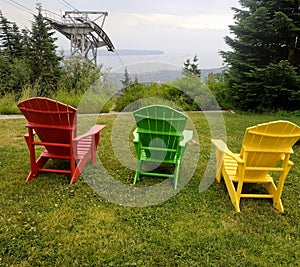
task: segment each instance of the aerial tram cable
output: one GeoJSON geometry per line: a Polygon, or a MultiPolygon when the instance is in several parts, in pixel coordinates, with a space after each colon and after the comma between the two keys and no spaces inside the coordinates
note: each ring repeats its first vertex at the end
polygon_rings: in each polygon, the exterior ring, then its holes
{"type": "Polygon", "coordinates": [[[65,6],[65,7],[70,8],[75,11],[79,11],[79,10],[67,2],[68,1],[62,0],[58,0],[58,2],[59,2],[65,6]]]}
{"type": "MultiPolygon", "coordinates": [[[[26,12],[32,15],[36,15],[36,12],[35,12],[29,8],[21,4],[20,4],[14,0],[2,0],[26,12]]],[[[59,2],[67,7],[72,9],[77,12],[81,12],[80,11],[70,4],[65,0],[58,0],[58,2],[59,2]]],[[[120,61],[121,65],[125,66],[125,65],[122,59],[117,50],[114,50],[112,43],[111,45],[114,51],[118,57],[119,61],[120,61]]]]}
{"type": "Polygon", "coordinates": [[[32,10],[21,4],[20,4],[13,0],[2,0],[24,11],[32,15],[36,15],[36,12],[32,11],[32,10]]]}

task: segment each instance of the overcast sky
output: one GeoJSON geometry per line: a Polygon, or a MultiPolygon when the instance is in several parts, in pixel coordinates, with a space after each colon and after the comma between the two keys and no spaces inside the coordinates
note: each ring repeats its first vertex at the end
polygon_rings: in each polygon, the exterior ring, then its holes
{"type": "MultiPolygon", "coordinates": [[[[105,21],[103,28],[110,38],[117,49],[155,49],[164,51],[165,54],[170,55],[176,54],[191,57],[196,54],[199,59],[199,64],[201,68],[207,68],[220,67],[222,64],[222,59],[217,52],[220,50],[229,50],[224,41],[224,37],[229,34],[228,25],[233,24],[233,14],[232,7],[240,7],[238,0],[133,0],[41,0],[42,8],[60,14],[73,8],[86,11],[108,11],[108,16],[105,21]]],[[[0,0],[0,9],[5,17],[14,22],[21,28],[30,28],[33,17],[30,11],[35,12],[36,0],[0,0]]],[[[57,33],[59,49],[70,49],[70,44],[66,38],[57,33]]]]}

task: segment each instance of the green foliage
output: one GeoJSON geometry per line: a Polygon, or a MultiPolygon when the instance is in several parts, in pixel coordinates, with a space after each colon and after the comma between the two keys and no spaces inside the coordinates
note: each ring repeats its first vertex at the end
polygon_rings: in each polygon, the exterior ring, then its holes
{"type": "Polygon", "coordinates": [[[32,81],[39,80],[40,86],[38,93],[39,96],[48,96],[57,90],[57,82],[60,76],[60,62],[61,58],[56,53],[57,46],[54,44],[57,38],[53,37],[54,33],[55,33],[48,22],[44,18],[42,14],[42,8],[40,4],[37,4],[37,8],[38,14],[34,16],[34,21],[32,24],[30,39],[29,53],[29,57],[30,65],[32,69],[32,81]]]}
{"type": "Polygon", "coordinates": [[[177,90],[175,91],[173,90],[174,94],[173,94],[171,99],[182,106],[184,110],[218,110],[219,106],[217,102],[215,97],[206,84],[201,81],[199,77],[194,75],[188,76],[183,78],[177,79],[169,83],[177,90]]]}
{"type": "Polygon", "coordinates": [[[173,105],[179,107],[184,110],[192,110],[195,106],[193,100],[187,95],[179,89],[174,86],[174,85],[153,83],[149,85],[139,84],[134,84],[126,88],[126,91],[117,99],[116,104],[114,109],[117,111],[121,111],[125,109],[127,111],[131,111],[139,108],[146,105],[155,104],[164,104],[173,105]]]}
{"type": "Polygon", "coordinates": [[[132,83],[132,82],[129,75],[127,68],[125,68],[124,73],[124,80],[120,80],[123,86],[123,88],[127,88],[126,87],[131,85],[132,83]]]}
{"type": "Polygon", "coordinates": [[[30,78],[33,71],[29,68],[26,60],[22,58],[16,58],[10,59],[4,56],[0,56],[0,96],[3,96],[8,93],[14,94],[17,100],[21,95],[23,86],[24,86],[30,82],[30,78]]]}
{"type": "MultiPolygon", "coordinates": [[[[257,94],[258,98],[257,109],[259,111],[284,109],[285,110],[295,110],[300,109],[300,77],[297,73],[295,68],[291,66],[288,61],[281,61],[277,64],[271,64],[263,68],[258,68],[254,71],[250,71],[249,77],[255,79],[258,87],[257,94]]],[[[247,99],[242,102],[246,104],[247,99]]]]}
{"type": "MultiPolygon", "coordinates": [[[[12,24],[0,14],[0,20],[1,31],[0,40],[1,47],[0,60],[0,92],[1,100],[0,113],[5,114],[14,112],[18,112],[13,105],[22,100],[29,97],[40,96],[46,96],[77,107],[85,93],[96,81],[100,81],[104,84],[108,85],[107,78],[108,73],[102,69],[102,65],[95,67],[91,63],[75,57],[64,60],[62,66],[59,66],[61,58],[56,53],[55,38],[52,37],[54,33],[41,14],[41,6],[37,4],[38,15],[35,16],[35,20],[32,24],[32,31],[22,30],[22,51],[17,50],[14,45],[17,39],[13,39],[12,29],[19,33],[17,28],[13,28],[12,24]],[[2,29],[6,27],[5,31],[2,29]]],[[[96,106],[101,106],[104,101],[103,111],[108,112],[113,104],[104,92],[98,92],[89,100],[96,106]]]]}
{"type": "Polygon", "coordinates": [[[70,57],[72,58],[67,58],[63,60],[63,64],[61,77],[58,83],[59,90],[65,90],[67,93],[72,91],[76,94],[77,93],[81,94],[87,90],[96,80],[101,79],[105,75],[103,71],[101,65],[99,68],[91,64],[90,62],[79,57],[70,57]]]}
{"type": "Polygon", "coordinates": [[[107,99],[106,95],[100,94],[102,93],[96,94],[91,92],[87,92],[81,100],[80,105],[80,113],[87,114],[94,114],[107,113],[111,110],[112,106],[112,100],[111,98],[107,99]]]}
{"type": "Polygon", "coordinates": [[[109,112],[112,108],[113,101],[113,97],[115,93],[115,90],[113,86],[109,83],[100,79],[99,79],[89,87],[89,89],[83,94],[78,107],[78,112],[86,114],[87,113],[92,113],[96,114],[105,113],[109,112]]]}
{"type": "Polygon", "coordinates": [[[89,62],[76,57],[64,59],[61,64],[61,57],[56,54],[57,47],[55,43],[54,31],[42,15],[42,8],[40,4],[37,4],[37,15],[34,16],[34,20],[30,31],[26,30],[19,31],[15,23],[10,22],[0,13],[0,105],[0,114],[18,113],[16,106],[17,102],[21,101],[29,97],[40,96],[46,96],[76,107],[80,106],[80,112],[94,113],[101,112],[109,112],[113,102],[111,98],[114,93],[111,84],[107,82],[107,78],[108,74],[107,70],[102,70],[103,66],[96,67],[89,62]]]}
{"type": "Polygon", "coordinates": [[[128,86],[121,96],[120,95],[116,101],[116,103],[114,109],[116,111],[124,111],[122,110],[131,111],[137,109],[141,107],[146,104],[147,104],[147,100],[148,101],[150,102],[154,100],[148,100],[147,99],[157,98],[156,102],[157,100],[158,102],[160,98],[163,99],[166,91],[170,88],[166,85],[161,85],[154,83],[150,85],[139,84],[135,84],[128,86]]]}
{"type": "Polygon", "coordinates": [[[227,84],[225,80],[225,76],[224,71],[221,73],[209,73],[205,79],[204,81],[207,86],[211,92],[212,92],[221,108],[222,109],[227,109],[232,108],[232,102],[230,96],[228,96],[228,88],[227,84]]]}
{"type": "Polygon", "coordinates": [[[54,32],[48,23],[43,17],[41,13],[42,12],[41,5],[37,3],[37,8],[38,14],[34,16],[34,20],[32,23],[31,31],[23,30],[21,33],[15,23],[10,22],[0,13],[0,67],[0,78],[1,82],[0,91],[0,96],[9,93],[14,93],[17,99],[21,95],[23,86],[29,82],[38,87],[36,92],[38,96],[48,96],[57,90],[57,81],[59,80],[61,72],[60,67],[60,57],[56,55],[56,47],[55,43],[54,32]]]}
{"type": "Polygon", "coordinates": [[[244,110],[251,110],[262,111],[265,109],[300,109],[300,102],[298,97],[300,86],[299,80],[300,52],[298,48],[300,45],[300,23],[299,2],[291,0],[281,1],[274,0],[270,1],[242,0],[240,3],[244,9],[234,8],[236,24],[230,26],[231,33],[236,37],[225,36],[225,42],[232,48],[231,51],[221,51],[221,54],[228,65],[228,71],[226,77],[229,90],[227,94],[231,96],[234,107],[244,110]],[[280,97],[286,97],[282,101],[278,101],[280,97]],[[286,101],[293,101],[289,106],[286,101]]]}
{"type": "Polygon", "coordinates": [[[173,105],[185,111],[192,110],[218,110],[219,106],[214,95],[206,85],[195,75],[191,75],[189,76],[172,81],[167,84],[161,84],[153,83],[149,85],[139,84],[135,84],[127,87],[124,93],[117,99],[115,109],[117,111],[121,111],[125,109],[128,111],[129,106],[131,111],[147,104],[162,104],[167,103],[172,106],[173,105]]]}
{"type": "Polygon", "coordinates": [[[16,24],[12,22],[9,22],[3,15],[1,11],[0,12],[0,49],[1,55],[9,56],[11,58],[15,58],[22,55],[23,50],[22,41],[22,36],[16,24]]]}
{"type": "Polygon", "coordinates": [[[54,99],[60,102],[70,105],[74,107],[77,107],[80,102],[80,101],[82,97],[82,93],[75,93],[75,91],[74,90],[68,91],[64,89],[60,89],[51,97],[54,99]]]}
{"type": "Polygon", "coordinates": [[[195,55],[192,62],[191,61],[189,58],[184,62],[184,67],[182,69],[182,74],[187,77],[191,76],[195,76],[194,75],[200,78],[201,74],[201,71],[199,67],[198,66],[198,59],[197,55],[195,55]]]}
{"type": "Polygon", "coordinates": [[[16,105],[15,98],[14,94],[8,93],[6,95],[0,98],[0,114],[15,114],[19,113],[19,111],[16,105]]]}

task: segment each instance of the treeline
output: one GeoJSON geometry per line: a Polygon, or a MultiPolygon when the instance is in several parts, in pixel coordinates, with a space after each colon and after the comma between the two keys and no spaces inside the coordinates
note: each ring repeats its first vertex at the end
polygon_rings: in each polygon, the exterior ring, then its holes
{"type": "Polygon", "coordinates": [[[23,98],[34,96],[43,96],[64,99],[69,98],[68,103],[77,106],[82,95],[86,90],[90,86],[101,77],[106,76],[102,70],[102,66],[96,67],[89,62],[76,57],[70,58],[64,58],[63,54],[59,55],[55,42],[54,31],[42,15],[42,9],[40,4],[37,4],[37,15],[35,15],[30,30],[26,29],[19,29],[15,23],[7,20],[2,12],[0,12],[0,97],[12,98],[17,101],[23,98]]]}

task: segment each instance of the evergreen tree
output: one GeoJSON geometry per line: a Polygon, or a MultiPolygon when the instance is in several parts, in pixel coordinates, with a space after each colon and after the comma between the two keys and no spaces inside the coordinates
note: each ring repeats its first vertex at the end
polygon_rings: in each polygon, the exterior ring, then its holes
{"type": "Polygon", "coordinates": [[[300,88],[300,82],[299,78],[300,68],[300,11],[299,1],[295,0],[239,0],[243,9],[233,8],[235,21],[234,25],[229,26],[230,30],[234,37],[225,36],[225,42],[232,48],[229,52],[221,51],[221,54],[228,65],[227,80],[229,88],[228,93],[236,107],[244,110],[285,109],[300,109],[300,100],[299,96],[300,88]],[[290,104],[285,101],[291,101],[290,104]]]}
{"type": "Polygon", "coordinates": [[[16,24],[7,20],[0,11],[0,78],[0,96],[8,94],[12,94],[17,98],[21,95],[22,87],[30,81],[31,71],[28,61],[24,54],[23,38],[16,24]]]}
{"type": "Polygon", "coordinates": [[[54,32],[48,22],[44,18],[42,14],[42,9],[40,4],[37,4],[37,8],[38,14],[34,16],[34,21],[32,25],[30,36],[29,47],[29,52],[31,67],[34,73],[33,80],[40,83],[40,90],[38,93],[39,95],[44,96],[48,95],[57,90],[57,82],[60,75],[60,63],[61,57],[56,54],[57,47],[55,44],[56,38],[53,36],[54,32]]]}
{"type": "Polygon", "coordinates": [[[22,48],[22,55],[25,59],[29,59],[31,54],[30,52],[31,50],[31,41],[30,34],[29,30],[25,29],[22,29],[21,32],[22,38],[21,42],[22,48]]]}
{"type": "Polygon", "coordinates": [[[19,29],[16,24],[7,20],[3,15],[1,11],[0,12],[0,45],[1,53],[6,55],[10,57],[10,61],[14,58],[22,55],[22,35],[19,30],[19,29]]]}
{"type": "Polygon", "coordinates": [[[198,66],[198,59],[197,55],[195,55],[192,62],[191,61],[189,58],[184,62],[184,67],[182,69],[182,74],[187,77],[191,76],[195,76],[194,75],[200,78],[201,74],[201,71],[198,66]]]}
{"type": "Polygon", "coordinates": [[[130,86],[132,83],[132,82],[129,75],[127,68],[125,68],[124,73],[124,80],[120,80],[123,86],[123,90],[127,88],[126,87],[130,86]]]}

